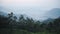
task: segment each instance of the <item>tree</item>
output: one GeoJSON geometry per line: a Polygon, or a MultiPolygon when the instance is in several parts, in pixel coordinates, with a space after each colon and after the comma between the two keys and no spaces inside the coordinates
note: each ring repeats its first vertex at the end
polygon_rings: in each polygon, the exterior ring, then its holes
{"type": "Polygon", "coordinates": [[[9,15],[8,13],[8,21],[10,30],[10,34],[12,34],[13,28],[16,24],[17,20],[16,22],[17,17],[13,15],[13,13],[12,11],[9,15]],[[13,27],[13,25],[14,25],[14,26],[13,27]]]}
{"type": "Polygon", "coordinates": [[[8,18],[3,15],[0,15],[0,29],[1,27],[5,28],[9,25],[7,21],[8,21],[8,18]]]}
{"type": "Polygon", "coordinates": [[[53,25],[55,32],[57,32],[57,34],[60,34],[60,18],[56,18],[58,19],[55,19],[53,25]]]}

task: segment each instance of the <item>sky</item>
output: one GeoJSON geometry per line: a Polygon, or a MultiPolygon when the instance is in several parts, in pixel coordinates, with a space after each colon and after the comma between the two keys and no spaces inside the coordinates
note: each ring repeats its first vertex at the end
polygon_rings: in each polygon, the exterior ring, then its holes
{"type": "Polygon", "coordinates": [[[2,7],[7,11],[4,11],[8,13],[9,12],[14,12],[16,14],[23,14],[33,17],[31,18],[39,19],[43,19],[47,18],[43,16],[45,16],[45,13],[54,8],[60,8],[60,0],[0,0],[0,7],[2,7]]]}

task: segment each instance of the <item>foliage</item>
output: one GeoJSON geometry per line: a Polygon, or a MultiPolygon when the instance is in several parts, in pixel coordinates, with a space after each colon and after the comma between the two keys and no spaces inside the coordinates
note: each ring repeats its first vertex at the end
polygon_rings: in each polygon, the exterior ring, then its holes
{"type": "Polygon", "coordinates": [[[15,29],[16,31],[14,32],[19,32],[14,34],[20,34],[18,33],[25,34],[29,34],[27,33],[34,34],[54,34],[52,33],[56,34],[60,34],[59,31],[60,33],[60,18],[57,18],[52,21],[54,22],[50,22],[47,24],[48,23],[43,23],[37,20],[37,21],[31,18],[27,17],[26,18],[22,15],[21,14],[18,20],[16,16],[15,17],[12,11],[10,14],[9,13],[7,17],[2,15],[0,15],[0,30],[3,28],[5,28],[9,30],[9,34],[12,34],[15,29]],[[23,30],[24,30],[24,31],[20,31],[23,30]],[[41,23],[42,23],[42,24],[41,25],[41,23]],[[26,30],[27,31],[25,31],[25,30],[26,30]]]}

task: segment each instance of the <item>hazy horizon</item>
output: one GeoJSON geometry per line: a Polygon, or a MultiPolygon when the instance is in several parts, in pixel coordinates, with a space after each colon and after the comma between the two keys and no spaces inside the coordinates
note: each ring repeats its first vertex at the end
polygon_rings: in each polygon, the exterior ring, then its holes
{"type": "Polygon", "coordinates": [[[42,19],[43,20],[47,18],[50,18],[45,16],[47,12],[55,8],[60,8],[60,0],[0,0],[0,7],[2,7],[2,11],[3,10],[8,13],[10,12],[14,12],[16,14],[25,14],[32,17],[33,18],[38,19],[42,19]]]}

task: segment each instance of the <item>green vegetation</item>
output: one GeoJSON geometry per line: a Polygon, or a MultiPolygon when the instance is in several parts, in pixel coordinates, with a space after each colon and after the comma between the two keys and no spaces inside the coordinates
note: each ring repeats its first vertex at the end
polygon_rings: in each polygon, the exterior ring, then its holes
{"type": "MultiPolygon", "coordinates": [[[[52,34],[54,33],[45,32],[47,31],[41,32],[37,32],[33,33],[35,32],[30,32],[26,30],[17,29],[13,29],[12,32],[12,34],[52,34]]],[[[3,34],[9,34],[10,33],[10,29],[6,29],[4,28],[0,30],[0,33],[3,34]]]]}
{"type": "Polygon", "coordinates": [[[22,15],[21,14],[18,20],[17,17],[13,15],[13,12],[9,13],[11,14],[7,14],[9,15],[7,16],[0,15],[0,34],[60,34],[60,18],[57,18],[53,20],[53,21],[48,23],[47,25],[47,23],[43,23],[39,21],[37,21],[31,18],[26,17],[26,18],[22,15]]]}

